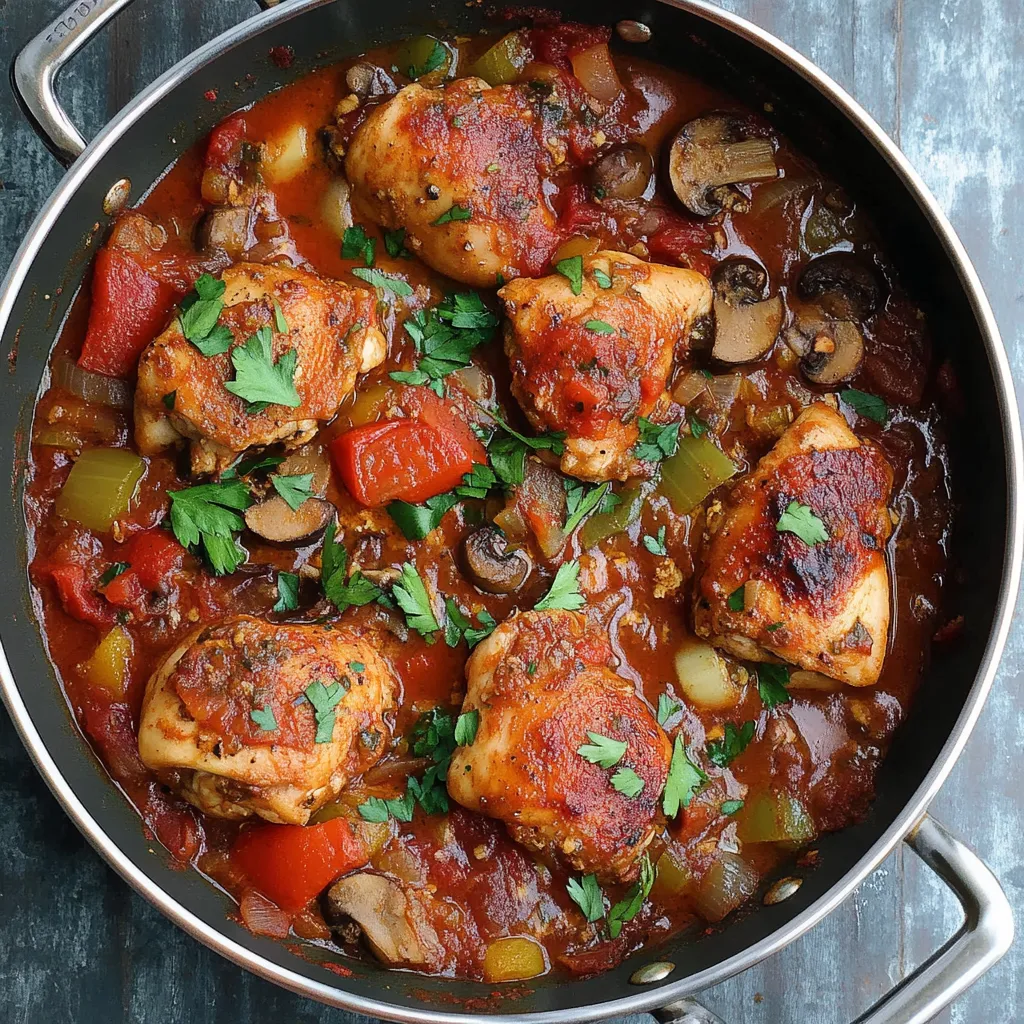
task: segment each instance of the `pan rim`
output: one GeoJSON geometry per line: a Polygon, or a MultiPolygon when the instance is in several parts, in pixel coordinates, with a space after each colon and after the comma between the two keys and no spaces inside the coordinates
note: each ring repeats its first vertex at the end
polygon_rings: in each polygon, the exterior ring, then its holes
{"type": "MultiPolygon", "coordinates": [[[[1007,518],[1002,573],[991,629],[971,691],[941,751],[911,799],[851,869],[815,902],[764,938],[716,964],[686,978],[631,995],[560,1010],[498,1015],[437,1011],[368,998],[319,981],[267,959],[193,914],[111,839],[58,768],[31,717],[0,645],[0,687],[6,706],[33,761],[61,805],[96,850],[123,879],[184,931],[236,964],[294,992],[340,1008],[397,1021],[460,1024],[467,1021],[540,1024],[594,1020],[649,1011],[738,974],[788,945],[828,915],[873,871],[919,821],[963,750],[992,686],[1009,629],[1020,578],[1024,522],[1021,515],[1022,445],[1011,374],[994,316],[968,255],[941,208],[908,160],[869,115],[840,85],[791,47],[749,21],[701,0],[656,0],[661,4],[683,10],[743,38],[799,74],[861,132],[891,167],[926,218],[956,272],[974,314],[992,370],[1006,453],[1007,518]]],[[[295,0],[248,19],[197,49],[154,81],[104,127],[69,170],[35,218],[0,288],[0,335],[4,332],[36,255],[72,197],[110,147],[168,93],[226,51],[278,25],[335,0],[295,0]]]]}

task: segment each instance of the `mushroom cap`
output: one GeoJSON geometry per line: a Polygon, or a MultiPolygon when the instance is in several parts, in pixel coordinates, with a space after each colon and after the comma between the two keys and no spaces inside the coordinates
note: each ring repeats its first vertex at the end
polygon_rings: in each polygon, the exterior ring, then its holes
{"type": "Polygon", "coordinates": [[[460,548],[460,561],[466,578],[482,592],[496,594],[510,594],[519,589],[530,575],[532,564],[530,557],[523,549],[509,550],[503,532],[491,526],[484,526],[465,537],[460,548]]]}
{"type": "Polygon", "coordinates": [[[782,325],[784,310],[781,296],[764,298],[768,283],[768,275],[762,266],[753,260],[740,257],[723,261],[712,274],[714,293],[715,338],[711,357],[723,362],[734,363],[751,362],[761,357],[773,347],[782,325]]]}
{"type": "Polygon", "coordinates": [[[797,293],[802,300],[814,302],[828,315],[840,320],[862,321],[870,317],[882,304],[884,290],[877,271],[861,255],[843,250],[814,258],[803,268],[797,283],[797,293]]]}
{"type": "Polygon", "coordinates": [[[859,369],[864,356],[864,339],[859,325],[851,320],[830,321],[805,318],[785,332],[785,340],[792,350],[801,357],[800,368],[806,379],[818,384],[831,385],[850,379],[859,369]]]}

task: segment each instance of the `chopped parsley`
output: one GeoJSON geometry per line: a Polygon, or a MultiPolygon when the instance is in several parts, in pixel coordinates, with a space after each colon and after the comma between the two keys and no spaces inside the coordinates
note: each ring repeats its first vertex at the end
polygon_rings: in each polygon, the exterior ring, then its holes
{"type": "Polygon", "coordinates": [[[566,887],[569,896],[579,907],[587,921],[593,923],[602,919],[605,914],[604,896],[594,874],[583,875],[580,880],[570,879],[566,887]]]}
{"type": "Polygon", "coordinates": [[[388,255],[393,258],[401,258],[410,259],[414,255],[405,247],[404,242],[407,230],[403,227],[390,231],[386,231],[383,236],[385,248],[388,255]]]}
{"type": "Polygon", "coordinates": [[[413,288],[404,280],[393,275],[387,274],[375,268],[365,267],[354,267],[351,272],[354,276],[376,288],[389,292],[399,297],[406,297],[413,294],[413,288]]]}
{"type": "Polygon", "coordinates": [[[755,721],[748,721],[737,727],[733,722],[726,722],[724,726],[724,736],[720,739],[707,742],[707,754],[710,761],[719,767],[726,767],[745,750],[753,738],[756,726],[755,721]]]}
{"type": "Polygon", "coordinates": [[[412,65],[407,68],[407,77],[414,80],[424,76],[440,68],[448,58],[448,51],[440,42],[435,40],[431,50],[424,60],[423,65],[412,65]]]}
{"type": "Polygon", "coordinates": [[[757,682],[759,695],[766,709],[771,710],[778,705],[788,702],[791,698],[787,688],[790,676],[789,669],[784,665],[769,663],[759,663],[756,669],[757,682]]]}
{"type": "Polygon", "coordinates": [[[684,808],[688,807],[695,793],[707,779],[707,775],[697,766],[690,761],[681,735],[676,735],[674,742],[672,756],[664,790],[662,794],[662,808],[666,818],[672,819],[678,814],[680,807],[684,808]]]}
{"type": "Polygon", "coordinates": [[[602,270],[595,267],[592,271],[592,275],[599,286],[603,289],[608,289],[612,287],[612,278],[602,270]]]}
{"type": "Polygon", "coordinates": [[[605,321],[597,319],[593,319],[586,322],[584,326],[586,330],[602,335],[610,335],[615,333],[616,329],[610,324],[605,321]]]}
{"type": "Polygon", "coordinates": [[[611,782],[613,788],[630,799],[636,798],[644,789],[645,781],[639,777],[631,767],[622,767],[613,774],[611,782]]]}
{"type": "Polygon", "coordinates": [[[104,571],[99,580],[99,586],[104,587],[111,583],[113,580],[125,572],[130,568],[130,564],[126,562],[122,562],[118,561],[113,563],[104,571]]]}
{"type": "Polygon", "coordinates": [[[573,295],[581,295],[583,283],[583,258],[581,254],[558,261],[555,265],[555,270],[569,281],[571,289],[573,295]]]}
{"type": "Polygon", "coordinates": [[[347,689],[340,681],[335,681],[326,686],[321,681],[315,680],[303,691],[313,708],[317,727],[314,743],[320,744],[332,742],[336,715],[334,710],[344,697],[347,689]]]}
{"type": "Polygon", "coordinates": [[[274,474],[270,478],[271,483],[276,491],[286,502],[293,511],[297,511],[300,506],[312,496],[311,486],[313,477],[313,472],[307,474],[287,475],[274,474]]]}
{"type": "Polygon", "coordinates": [[[691,414],[688,419],[691,435],[695,438],[700,438],[707,434],[709,428],[707,423],[694,414],[691,414]]]}
{"type": "Polygon", "coordinates": [[[345,229],[343,234],[341,255],[344,260],[362,260],[366,267],[372,267],[375,260],[375,253],[376,239],[367,235],[362,225],[356,224],[345,229]]]}
{"type": "Polygon", "coordinates": [[[481,610],[477,616],[481,626],[474,626],[471,620],[458,606],[452,598],[448,597],[445,603],[446,615],[444,629],[446,646],[455,648],[463,638],[468,646],[471,650],[497,627],[497,622],[486,609],[481,610]]]}
{"type": "Polygon", "coordinates": [[[666,534],[666,528],[663,524],[658,530],[655,536],[646,535],[642,537],[642,542],[645,548],[651,553],[657,556],[667,556],[667,550],[665,542],[666,534]]]}
{"type": "Polygon", "coordinates": [[[847,388],[840,392],[839,396],[843,403],[849,406],[860,415],[884,426],[888,422],[889,414],[889,407],[884,399],[874,394],[851,388],[847,388]]]}
{"type": "Polygon", "coordinates": [[[422,540],[439,525],[443,517],[460,500],[454,492],[448,492],[428,499],[422,504],[418,505],[395,499],[386,506],[386,509],[407,540],[422,540]]]}
{"type": "Polygon", "coordinates": [[[730,611],[739,612],[743,611],[745,607],[745,584],[743,584],[728,595],[727,602],[727,606],[730,611]]]}
{"type": "Polygon", "coordinates": [[[474,709],[467,712],[461,713],[456,721],[454,733],[454,738],[457,745],[466,746],[472,745],[475,740],[478,731],[480,714],[478,710],[474,709]]]}
{"type": "Polygon", "coordinates": [[[538,611],[559,609],[572,611],[577,610],[585,604],[585,600],[579,590],[580,563],[574,559],[561,565],[547,594],[534,606],[534,610],[538,611]]]}
{"type": "Polygon", "coordinates": [[[407,789],[406,795],[392,799],[384,799],[377,797],[371,797],[356,808],[363,820],[373,823],[383,823],[393,816],[397,821],[408,822],[412,820],[415,801],[413,794],[407,789]]]}
{"type": "Polygon", "coordinates": [[[655,879],[655,870],[647,853],[640,862],[640,874],[638,880],[629,889],[623,899],[612,906],[608,918],[608,929],[610,938],[615,939],[620,935],[623,924],[633,919],[640,910],[652,887],[655,879]]]}
{"type": "Polygon", "coordinates": [[[177,389],[176,389],[162,396],[162,402],[167,409],[173,411],[176,400],[177,389]]]}
{"type": "Polygon", "coordinates": [[[452,222],[469,221],[472,216],[472,212],[471,207],[454,204],[431,223],[435,226],[440,226],[452,222]]]}
{"type": "Polygon", "coordinates": [[[497,426],[506,436],[493,436],[487,443],[491,464],[498,478],[507,485],[514,486],[523,483],[525,476],[525,460],[530,451],[549,450],[560,457],[564,451],[565,432],[551,432],[531,437],[519,433],[512,428],[495,412],[478,406],[497,426]]]}
{"type": "Polygon", "coordinates": [[[187,548],[201,547],[215,574],[222,575],[232,573],[248,557],[235,538],[235,533],[244,529],[245,523],[240,513],[253,503],[246,485],[237,479],[224,482],[202,484],[180,490],[167,492],[171,501],[170,514],[171,526],[177,540],[187,548]]]}
{"type": "Polygon", "coordinates": [[[641,416],[638,420],[639,439],[633,450],[638,459],[649,462],[657,463],[673,455],[677,451],[680,425],[678,422],[663,425],[655,423],[641,416]]]}
{"type": "Polygon", "coordinates": [[[261,709],[255,708],[250,711],[250,718],[262,731],[269,732],[278,730],[278,725],[271,706],[268,704],[261,709]]]}
{"type": "Polygon", "coordinates": [[[335,542],[336,527],[333,522],[327,527],[321,557],[321,584],[325,595],[335,606],[340,613],[351,606],[362,606],[382,598],[382,590],[357,571],[347,578],[348,553],[343,544],[335,542]]]}
{"type": "Polygon", "coordinates": [[[672,700],[667,694],[663,693],[659,695],[656,717],[658,724],[662,726],[677,713],[682,710],[682,706],[679,702],[672,700]]]}
{"type": "Polygon", "coordinates": [[[791,501],[780,517],[776,525],[776,531],[781,532],[786,532],[794,534],[810,547],[829,541],[829,534],[822,520],[813,512],[811,508],[796,501],[791,501]]]}
{"type": "Polygon", "coordinates": [[[192,291],[180,304],[179,325],[184,336],[205,356],[221,354],[228,350],[233,341],[233,335],[227,327],[216,323],[223,309],[222,297],[226,285],[205,272],[196,281],[192,291]]]}
{"type": "Polygon", "coordinates": [[[274,298],[273,304],[275,323],[275,330],[281,334],[289,333],[289,326],[284,316],[283,311],[278,301],[274,298]]]}
{"type": "Polygon", "coordinates": [[[743,800],[736,799],[723,802],[720,807],[720,811],[723,815],[728,816],[734,815],[745,805],[743,800]]]}
{"type": "Polygon", "coordinates": [[[625,741],[616,740],[598,733],[588,731],[587,733],[590,743],[581,745],[576,752],[587,761],[602,768],[607,769],[614,767],[626,753],[627,745],[625,741]]]}
{"type": "Polygon", "coordinates": [[[268,326],[263,326],[242,344],[234,348],[231,354],[231,360],[235,370],[235,380],[224,383],[225,388],[248,403],[246,411],[251,414],[259,413],[273,403],[293,408],[298,407],[302,401],[294,386],[293,381],[298,355],[294,348],[285,351],[275,363],[272,352],[272,332],[268,326]]]}
{"type": "Polygon", "coordinates": [[[619,503],[619,499],[611,493],[611,482],[606,482],[588,489],[582,482],[568,478],[563,478],[563,484],[566,492],[567,518],[563,528],[564,533],[568,535],[592,512],[596,510],[602,513],[609,511],[619,503]]]}
{"type": "Polygon", "coordinates": [[[402,567],[399,581],[395,583],[392,593],[400,608],[405,614],[407,625],[425,637],[430,637],[440,629],[424,584],[415,566],[411,563],[405,563],[402,567]]]}
{"type": "Polygon", "coordinates": [[[297,609],[298,605],[298,593],[299,579],[298,575],[282,571],[278,573],[277,582],[277,588],[278,598],[272,609],[275,613],[285,612],[297,609]]]}

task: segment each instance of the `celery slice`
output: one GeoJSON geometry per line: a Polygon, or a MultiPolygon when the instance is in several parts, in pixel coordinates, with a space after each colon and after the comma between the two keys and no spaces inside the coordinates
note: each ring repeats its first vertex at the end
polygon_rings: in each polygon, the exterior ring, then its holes
{"type": "Polygon", "coordinates": [[[113,522],[127,513],[137,485],[145,469],[145,462],[137,455],[125,449],[113,448],[93,448],[83,452],[72,468],[56,502],[55,511],[61,517],[76,521],[90,529],[100,532],[109,530],[113,522]]]}
{"type": "Polygon", "coordinates": [[[490,86],[498,86],[514,82],[530,59],[531,53],[520,32],[516,31],[506,35],[480,57],[470,69],[470,74],[483,78],[490,86]]]}
{"type": "Polygon", "coordinates": [[[719,448],[707,437],[688,436],[680,438],[677,452],[663,463],[659,491],[669,500],[676,514],[688,514],[719,486],[736,474],[737,468],[719,448]]]}

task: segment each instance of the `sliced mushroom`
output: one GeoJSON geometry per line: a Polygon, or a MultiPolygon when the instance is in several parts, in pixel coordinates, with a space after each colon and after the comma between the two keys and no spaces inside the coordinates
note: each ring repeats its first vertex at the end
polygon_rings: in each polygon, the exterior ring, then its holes
{"type": "Polygon", "coordinates": [[[262,538],[273,543],[293,546],[314,540],[328,525],[336,513],[335,507],[329,501],[312,497],[303,502],[297,510],[293,510],[281,496],[275,495],[250,507],[244,514],[247,527],[262,538]]]}
{"type": "Polygon", "coordinates": [[[442,949],[436,932],[426,919],[423,908],[419,901],[395,880],[371,872],[359,872],[340,879],[327,891],[325,913],[328,923],[340,930],[345,939],[355,938],[347,924],[355,921],[377,959],[391,966],[433,966],[441,961],[442,949]]]}
{"type": "Polygon", "coordinates": [[[346,85],[350,92],[363,99],[379,96],[393,94],[398,91],[394,81],[383,68],[361,60],[348,69],[345,76],[346,85]]]}
{"type": "Polygon", "coordinates": [[[510,594],[519,589],[529,576],[532,566],[530,556],[523,550],[508,550],[505,535],[499,530],[490,526],[484,526],[470,534],[463,540],[460,553],[463,571],[467,579],[485,593],[498,594],[510,594]]]}
{"type": "Polygon", "coordinates": [[[883,288],[876,271],[862,258],[851,252],[834,252],[811,260],[802,271],[798,280],[797,293],[802,300],[815,302],[826,314],[839,320],[858,321],[866,320],[880,307],[883,297],[883,288]]]}
{"type": "Polygon", "coordinates": [[[713,358],[726,363],[745,363],[758,359],[771,349],[778,335],[783,319],[783,304],[780,296],[764,298],[769,278],[764,268],[754,261],[746,258],[734,258],[722,262],[713,273],[715,337],[712,353],[713,358]]]}
{"type": "Polygon", "coordinates": [[[316,442],[311,442],[290,453],[287,457],[274,471],[277,475],[288,476],[297,476],[311,474],[310,490],[313,495],[321,498],[325,496],[330,476],[330,466],[321,446],[316,442]]]}
{"type": "Polygon", "coordinates": [[[793,351],[801,357],[800,367],[804,376],[812,382],[825,385],[832,385],[849,379],[858,371],[864,355],[864,339],[858,324],[847,320],[830,321],[804,318],[799,321],[785,332],[785,341],[793,351]]]}
{"type": "Polygon", "coordinates": [[[628,143],[614,147],[599,157],[591,169],[591,182],[599,198],[627,200],[637,199],[646,192],[654,172],[654,164],[650,152],[640,143],[628,143]]]}
{"type": "Polygon", "coordinates": [[[695,215],[707,217],[717,213],[736,193],[729,187],[739,183],[772,179],[778,176],[771,140],[746,135],[742,124],[737,118],[726,115],[707,115],[686,123],[676,135],[669,153],[669,175],[673,190],[681,203],[695,215]]]}
{"type": "Polygon", "coordinates": [[[234,260],[241,260],[245,252],[254,242],[251,231],[254,219],[254,212],[250,206],[226,206],[212,209],[205,214],[196,225],[194,240],[196,249],[201,252],[223,251],[234,260]]]}

